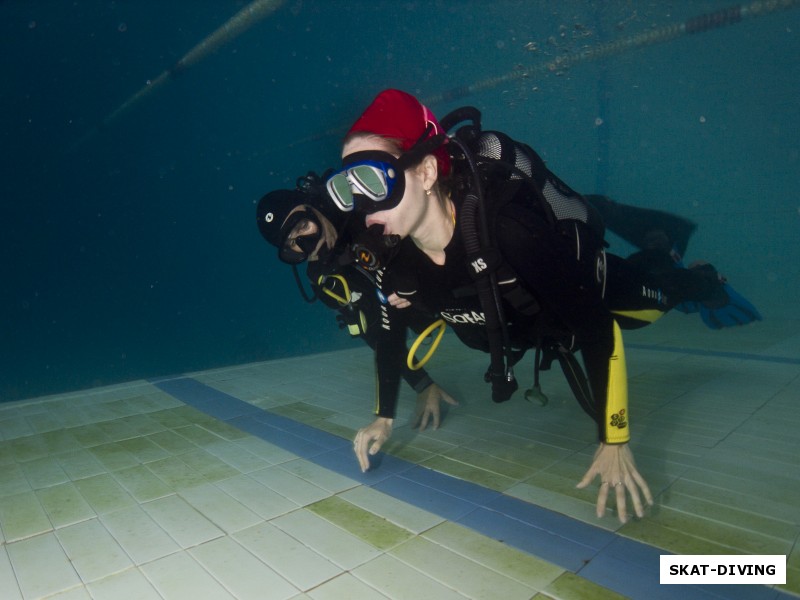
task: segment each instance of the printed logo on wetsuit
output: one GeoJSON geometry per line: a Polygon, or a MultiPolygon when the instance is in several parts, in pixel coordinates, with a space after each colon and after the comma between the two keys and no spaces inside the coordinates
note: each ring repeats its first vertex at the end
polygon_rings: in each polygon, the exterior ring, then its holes
{"type": "Polygon", "coordinates": [[[473,311],[457,313],[442,311],[440,314],[443,319],[448,322],[454,324],[462,324],[485,325],[485,318],[484,314],[473,311]]]}
{"type": "Polygon", "coordinates": [[[621,409],[618,413],[611,415],[610,420],[610,426],[616,428],[621,429],[625,429],[627,426],[627,422],[626,413],[625,409],[621,409]]]}

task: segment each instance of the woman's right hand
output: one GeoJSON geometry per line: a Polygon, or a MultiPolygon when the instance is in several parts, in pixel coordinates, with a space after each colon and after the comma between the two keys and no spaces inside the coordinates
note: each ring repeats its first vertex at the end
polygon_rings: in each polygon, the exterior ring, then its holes
{"type": "Polygon", "coordinates": [[[633,456],[628,444],[607,444],[601,443],[594,456],[592,464],[581,481],[576,487],[580,489],[587,487],[597,476],[601,479],[596,508],[597,517],[602,518],[605,513],[609,492],[613,489],[616,499],[617,511],[620,522],[625,523],[628,519],[626,503],[626,492],[630,494],[636,516],[640,518],[644,516],[644,508],[642,502],[642,495],[647,505],[653,505],[652,495],[648,486],[636,467],[633,456]]]}
{"type": "Polygon", "coordinates": [[[383,444],[390,438],[392,431],[393,419],[390,418],[378,417],[374,422],[366,427],[359,430],[356,435],[354,441],[354,450],[360,465],[362,472],[366,472],[370,468],[369,456],[373,456],[379,452],[383,444]]]}

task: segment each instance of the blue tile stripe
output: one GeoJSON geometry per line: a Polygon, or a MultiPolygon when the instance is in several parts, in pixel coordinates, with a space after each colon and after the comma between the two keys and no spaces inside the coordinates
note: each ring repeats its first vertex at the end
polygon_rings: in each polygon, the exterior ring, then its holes
{"type": "Polygon", "coordinates": [[[186,404],[314,463],[370,487],[537,557],[548,561],[629,598],[705,600],[792,600],[793,596],[775,589],[756,585],[730,586],[661,586],[658,581],[660,549],[619,535],[485,487],[450,476],[383,453],[373,457],[371,470],[362,474],[353,454],[350,441],[283,416],[264,410],[189,377],[152,380],[155,386],[186,404]]]}
{"type": "Polygon", "coordinates": [[[796,358],[770,355],[765,355],[750,353],[745,353],[687,348],[646,344],[626,343],[626,348],[635,349],[702,356],[706,356],[738,360],[757,361],[783,364],[800,365],[800,358],[796,358]]]}

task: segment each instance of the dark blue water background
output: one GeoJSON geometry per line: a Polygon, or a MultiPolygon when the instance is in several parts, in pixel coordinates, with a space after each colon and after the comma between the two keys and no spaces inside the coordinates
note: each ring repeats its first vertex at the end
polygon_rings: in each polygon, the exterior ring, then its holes
{"type": "MultiPolygon", "coordinates": [[[[340,135],[381,88],[400,87],[425,98],[536,66],[615,38],[626,38],[729,6],[729,2],[441,1],[294,0],[139,102],[95,133],[102,120],[247,4],[240,1],[76,1],[0,0],[0,155],[1,257],[0,399],[11,400],[145,377],[342,348],[352,343],[323,308],[301,303],[290,272],[258,235],[254,219],[255,201],[268,190],[292,185],[297,175],[337,163],[340,135]]],[[[606,192],[622,201],[679,212],[700,224],[688,257],[710,259],[771,318],[793,318],[800,285],[798,133],[800,129],[800,10],[795,9],[590,62],[509,80],[459,99],[430,103],[438,115],[467,102],[482,109],[486,127],[503,130],[535,147],[557,174],[581,192],[606,192]]]]}

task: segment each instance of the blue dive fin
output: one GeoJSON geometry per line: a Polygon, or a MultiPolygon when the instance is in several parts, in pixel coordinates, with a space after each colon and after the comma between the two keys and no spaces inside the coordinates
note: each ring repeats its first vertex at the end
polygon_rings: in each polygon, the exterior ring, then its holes
{"type": "Polygon", "coordinates": [[[691,304],[696,306],[704,323],[710,328],[717,329],[747,324],[756,321],[761,321],[762,317],[755,307],[728,284],[724,283],[721,287],[729,301],[721,306],[715,304],[713,308],[706,304],[695,302],[688,302],[683,304],[691,304]]]}

